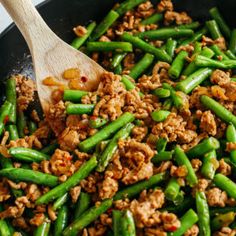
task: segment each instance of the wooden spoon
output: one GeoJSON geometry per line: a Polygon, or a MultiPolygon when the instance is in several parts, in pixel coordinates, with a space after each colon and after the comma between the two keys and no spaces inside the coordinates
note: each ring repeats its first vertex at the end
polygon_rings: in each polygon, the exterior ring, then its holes
{"type": "Polygon", "coordinates": [[[100,76],[104,71],[102,67],[81,52],[75,49],[60,39],[47,25],[37,11],[30,0],[0,0],[0,1],[8,12],[26,40],[32,56],[36,80],[38,95],[44,112],[47,116],[48,105],[51,101],[51,96],[52,88],[48,86],[43,85],[42,81],[48,76],[52,76],[56,78],[58,82],[66,86],[68,85],[68,80],[63,79],[62,75],[64,71],[70,68],[78,68],[82,79],[79,79],[78,84],[79,85],[78,89],[89,91],[94,90],[98,84],[100,76]],[[83,78],[87,78],[86,82],[83,78]]]}

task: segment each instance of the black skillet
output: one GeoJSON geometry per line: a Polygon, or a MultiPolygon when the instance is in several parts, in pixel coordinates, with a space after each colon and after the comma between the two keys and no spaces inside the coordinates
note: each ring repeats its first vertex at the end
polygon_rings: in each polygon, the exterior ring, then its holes
{"type": "MultiPolygon", "coordinates": [[[[70,43],[74,36],[72,29],[75,26],[79,24],[85,24],[92,20],[100,20],[112,7],[117,1],[113,0],[47,0],[38,6],[38,10],[51,29],[60,37],[67,42],[70,43]]],[[[0,80],[1,82],[11,74],[14,73],[22,73],[34,77],[32,67],[31,60],[28,49],[24,40],[20,33],[14,24],[13,24],[5,30],[0,36],[0,80]]],[[[186,11],[196,20],[202,21],[209,18],[208,10],[214,6],[218,6],[220,10],[230,26],[236,26],[236,0],[173,0],[176,11],[186,11]]],[[[4,95],[4,87],[0,82],[0,102],[4,95]]]]}

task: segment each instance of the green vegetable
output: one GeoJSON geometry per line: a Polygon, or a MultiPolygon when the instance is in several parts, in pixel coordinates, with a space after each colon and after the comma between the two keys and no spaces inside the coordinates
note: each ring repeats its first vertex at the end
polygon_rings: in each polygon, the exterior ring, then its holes
{"type": "Polygon", "coordinates": [[[127,54],[128,53],[116,53],[113,57],[112,59],[111,66],[113,69],[120,65],[120,64],[127,54]]]}
{"type": "Polygon", "coordinates": [[[211,21],[207,21],[206,24],[207,27],[211,35],[214,40],[219,38],[223,36],[222,35],[217,24],[215,20],[209,20],[211,21]]]}
{"type": "Polygon", "coordinates": [[[166,51],[168,55],[172,58],[174,57],[175,51],[177,45],[177,41],[172,39],[173,38],[169,38],[167,41],[165,47],[166,45],[166,51]]]}
{"type": "Polygon", "coordinates": [[[17,116],[17,126],[19,137],[22,138],[26,135],[25,134],[24,132],[26,127],[27,127],[26,122],[26,118],[23,112],[22,111],[18,111],[17,116]]]}
{"type": "MultiPolygon", "coordinates": [[[[236,142],[236,130],[234,125],[230,124],[229,124],[226,130],[226,137],[228,142],[236,142]]],[[[236,163],[236,150],[232,150],[230,153],[230,159],[235,165],[236,163]]]]}
{"type": "Polygon", "coordinates": [[[123,74],[121,81],[125,86],[126,90],[130,91],[131,90],[135,89],[135,84],[130,80],[128,76],[124,75],[123,74]]]}
{"type": "Polygon", "coordinates": [[[122,212],[117,210],[112,210],[112,224],[114,235],[115,236],[120,236],[121,234],[121,226],[120,228],[121,224],[120,226],[121,222],[122,212]]]}
{"type": "Polygon", "coordinates": [[[64,101],[79,102],[80,102],[82,97],[88,94],[88,92],[79,90],[64,90],[63,99],[64,101]]]}
{"type": "Polygon", "coordinates": [[[6,130],[9,132],[9,136],[10,140],[15,140],[19,139],[18,131],[16,125],[13,124],[11,125],[6,126],[6,130]]]}
{"type": "Polygon", "coordinates": [[[215,173],[217,166],[216,152],[217,151],[213,150],[209,152],[204,155],[203,162],[201,169],[201,173],[205,178],[212,179],[214,178],[215,173]]]}
{"type": "Polygon", "coordinates": [[[28,128],[31,135],[37,130],[37,126],[35,122],[31,121],[29,121],[28,124],[28,128]]]}
{"type": "Polygon", "coordinates": [[[128,11],[132,9],[138,5],[146,1],[147,0],[126,0],[120,4],[117,9],[114,10],[120,15],[120,16],[124,14],[128,11]]]}
{"type": "Polygon", "coordinates": [[[225,52],[222,52],[220,48],[215,44],[211,46],[210,47],[210,48],[213,52],[214,50],[215,56],[215,58],[216,56],[218,60],[218,57],[222,57],[222,60],[225,60],[230,59],[223,53],[225,52]]]}
{"type": "Polygon", "coordinates": [[[153,93],[155,95],[160,98],[166,98],[170,96],[170,90],[162,88],[158,88],[154,90],[153,93]]]}
{"type": "Polygon", "coordinates": [[[167,119],[168,115],[169,117],[170,112],[165,110],[157,110],[151,113],[151,115],[152,119],[157,122],[162,122],[167,119]]]}
{"type": "Polygon", "coordinates": [[[164,193],[167,200],[174,201],[178,195],[180,190],[180,186],[177,180],[177,179],[172,177],[168,183],[165,189],[164,193]]]}
{"type": "Polygon", "coordinates": [[[98,52],[107,52],[111,51],[118,52],[131,52],[133,51],[132,44],[131,44],[128,42],[88,42],[87,45],[87,50],[91,52],[95,51],[98,52]]]}
{"type": "Polygon", "coordinates": [[[156,14],[153,14],[147,18],[141,21],[141,24],[144,25],[155,24],[163,19],[163,14],[159,13],[154,13],[156,14]]]}
{"type": "Polygon", "coordinates": [[[69,210],[68,206],[65,205],[61,207],[57,215],[57,218],[54,224],[54,234],[52,235],[57,236],[63,235],[62,234],[63,230],[67,227],[69,219],[69,210]]]}
{"type": "Polygon", "coordinates": [[[49,145],[42,149],[40,151],[45,154],[52,155],[57,148],[59,147],[58,143],[55,142],[50,144],[49,145]]]}
{"type": "Polygon", "coordinates": [[[67,202],[69,198],[69,194],[67,193],[65,193],[65,194],[58,198],[54,203],[52,207],[53,210],[55,211],[59,209],[67,202]]]}
{"type": "Polygon", "coordinates": [[[152,162],[155,164],[157,164],[163,161],[167,161],[172,159],[173,153],[172,151],[163,151],[157,154],[154,154],[156,155],[152,158],[152,162]]]}
{"type": "Polygon", "coordinates": [[[235,54],[236,52],[236,29],[233,29],[231,33],[229,45],[229,50],[233,53],[235,54]]]}
{"type": "Polygon", "coordinates": [[[108,121],[108,120],[103,118],[97,117],[90,117],[89,124],[90,127],[96,129],[97,129],[105,125],[108,121]]]}
{"type": "Polygon", "coordinates": [[[181,45],[186,45],[192,43],[201,39],[203,35],[205,35],[207,32],[207,28],[203,27],[205,28],[203,28],[197,32],[191,37],[181,42],[181,45]]]}
{"type": "Polygon", "coordinates": [[[167,143],[168,143],[168,140],[165,138],[159,138],[157,141],[156,145],[156,149],[158,152],[159,153],[165,151],[167,143]]]}
{"type": "Polygon", "coordinates": [[[136,232],[134,219],[132,214],[131,211],[127,210],[125,210],[125,211],[122,215],[120,223],[121,231],[121,235],[126,236],[136,236],[136,232]]]}
{"type": "Polygon", "coordinates": [[[69,103],[66,107],[66,113],[69,115],[74,115],[91,114],[93,112],[95,105],[93,104],[75,104],[69,103]]]}
{"type": "Polygon", "coordinates": [[[222,227],[226,227],[228,226],[234,221],[235,217],[235,213],[233,212],[229,212],[227,213],[218,215],[214,218],[211,221],[211,225],[212,231],[216,231],[222,228],[222,227]]]}
{"type": "Polygon", "coordinates": [[[74,218],[76,219],[80,217],[90,206],[91,204],[91,200],[92,200],[90,195],[87,193],[81,192],[79,196],[78,200],[75,206],[74,218]]]}
{"type": "Polygon", "coordinates": [[[48,236],[50,231],[50,228],[51,224],[49,219],[45,219],[47,220],[41,224],[41,225],[36,228],[36,230],[35,230],[33,235],[36,236],[48,236]]]}

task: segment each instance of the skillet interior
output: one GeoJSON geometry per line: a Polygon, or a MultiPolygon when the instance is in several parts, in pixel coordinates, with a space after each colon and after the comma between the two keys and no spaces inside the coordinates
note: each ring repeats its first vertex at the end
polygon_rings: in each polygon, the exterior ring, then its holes
{"type": "MultiPolygon", "coordinates": [[[[72,41],[74,35],[71,29],[78,24],[84,24],[91,20],[100,20],[117,1],[113,0],[70,0],[69,2],[66,0],[47,0],[38,6],[38,10],[51,29],[60,37],[68,43],[72,41]]],[[[13,24],[5,30],[0,36],[0,80],[1,82],[11,74],[14,73],[22,73],[34,77],[31,60],[28,49],[24,40],[20,33],[14,24],[13,24]]],[[[229,24],[232,26],[235,18],[234,9],[236,9],[236,3],[232,0],[174,0],[175,9],[179,11],[186,11],[196,20],[204,20],[208,18],[208,9],[217,5],[229,24]]],[[[0,85],[0,102],[4,95],[4,86],[0,85]]],[[[156,0],[152,2],[157,2],[156,0]]]]}

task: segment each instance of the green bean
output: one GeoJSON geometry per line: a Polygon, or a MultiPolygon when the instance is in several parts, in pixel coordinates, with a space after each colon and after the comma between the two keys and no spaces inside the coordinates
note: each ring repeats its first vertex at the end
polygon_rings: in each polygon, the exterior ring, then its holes
{"type": "Polygon", "coordinates": [[[35,183],[36,184],[40,184],[46,186],[53,187],[57,185],[58,185],[58,178],[55,176],[37,171],[27,169],[19,168],[8,168],[0,170],[0,176],[5,177],[13,181],[18,182],[22,181],[27,182],[35,183]]]}
{"type": "MultiPolygon", "coordinates": [[[[2,219],[0,219],[0,235],[3,236],[11,236],[11,233],[7,223],[6,220],[2,219]]],[[[0,205],[0,211],[4,210],[3,209],[2,205],[0,205]]]]}
{"type": "Polygon", "coordinates": [[[203,27],[205,28],[203,28],[197,32],[191,37],[181,42],[181,45],[186,45],[192,43],[201,39],[203,35],[205,35],[207,32],[207,28],[203,27]]]}
{"type": "Polygon", "coordinates": [[[9,132],[9,136],[10,140],[15,140],[19,139],[19,137],[16,125],[13,124],[11,125],[6,126],[6,130],[9,132]]]}
{"type": "Polygon", "coordinates": [[[178,194],[179,194],[180,190],[180,186],[176,178],[172,177],[168,183],[166,187],[164,192],[166,199],[170,201],[174,201],[178,194]]]}
{"type": "Polygon", "coordinates": [[[0,123],[0,135],[3,133],[4,129],[5,128],[3,123],[0,123]]]}
{"type": "Polygon", "coordinates": [[[166,98],[170,97],[170,90],[162,88],[158,88],[154,90],[153,89],[153,94],[160,98],[166,98]]]}
{"type": "Polygon", "coordinates": [[[228,213],[229,212],[236,212],[236,206],[230,206],[226,207],[211,207],[210,210],[210,215],[213,216],[220,214],[228,213]]]}
{"type": "Polygon", "coordinates": [[[116,53],[113,57],[112,59],[111,66],[113,69],[117,67],[119,64],[120,66],[121,61],[124,59],[127,54],[128,53],[116,53]]]}
{"type": "Polygon", "coordinates": [[[114,74],[121,75],[123,70],[122,66],[120,63],[118,66],[114,68],[114,74]]]}
{"type": "Polygon", "coordinates": [[[171,85],[167,83],[164,83],[162,84],[163,88],[171,90],[170,91],[170,96],[172,100],[175,107],[177,108],[181,108],[184,104],[182,97],[181,97],[177,94],[175,90],[171,85]]]}
{"type": "Polygon", "coordinates": [[[33,134],[37,129],[37,124],[35,122],[31,121],[28,122],[28,127],[30,134],[33,134]]]}
{"type": "Polygon", "coordinates": [[[170,110],[172,106],[172,103],[173,105],[172,99],[169,98],[165,100],[162,107],[164,110],[170,110]]]}
{"type": "Polygon", "coordinates": [[[233,29],[230,36],[229,49],[234,55],[236,52],[236,29],[233,29]]]}
{"type": "Polygon", "coordinates": [[[112,158],[115,152],[117,151],[118,147],[118,141],[121,139],[125,139],[129,136],[132,129],[133,129],[134,125],[130,123],[127,124],[117,132],[108,144],[105,149],[101,155],[98,160],[98,164],[96,170],[96,171],[101,172],[103,172],[109,163],[109,162],[112,158]]]}
{"type": "Polygon", "coordinates": [[[231,81],[236,82],[236,78],[231,78],[231,81]]]}
{"type": "Polygon", "coordinates": [[[137,62],[133,68],[131,70],[129,74],[129,76],[136,80],[137,78],[138,80],[139,76],[141,76],[152,63],[154,59],[154,56],[152,54],[146,53],[141,60],[137,62]]]}
{"type": "Polygon", "coordinates": [[[211,21],[207,21],[206,24],[207,27],[211,35],[211,36],[214,40],[219,38],[223,36],[222,35],[217,24],[215,20],[209,20],[211,21]]]}
{"type": "Polygon", "coordinates": [[[196,194],[196,204],[197,212],[199,219],[198,223],[200,232],[200,235],[205,236],[211,236],[210,221],[210,216],[209,209],[205,193],[203,192],[197,191],[196,194]]]}
{"type": "Polygon", "coordinates": [[[213,180],[214,184],[221,189],[225,191],[228,195],[229,196],[235,199],[236,199],[236,183],[235,183],[230,179],[222,174],[218,173],[220,174],[216,174],[213,180]]]}
{"type": "Polygon", "coordinates": [[[91,116],[89,120],[89,126],[92,128],[97,129],[105,125],[108,121],[109,120],[99,117],[95,117],[91,116]]]}
{"type": "Polygon", "coordinates": [[[112,225],[114,236],[120,236],[121,234],[121,229],[120,224],[121,222],[122,212],[117,210],[112,210],[112,225]]]}
{"type": "Polygon", "coordinates": [[[162,110],[157,110],[151,113],[151,115],[152,119],[157,122],[164,122],[162,121],[166,120],[170,113],[170,111],[162,110]]]}
{"type": "Polygon", "coordinates": [[[197,145],[193,147],[186,153],[189,158],[193,158],[198,157],[207,153],[213,150],[215,150],[219,148],[220,147],[220,143],[219,142],[216,138],[212,137],[210,137],[205,139],[197,145]]]}
{"type": "Polygon", "coordinates": [[[88,42],[87,45],[87,50],[91,52],[95,51],[96,52],[107,52],[111,51],[118,52],[131,52],[133,51],[132,44],[131,44],[128,42],[88,42]]]}
{"type": "Polygon", "coordinates": [[[203,162],[201,169],[201,173],[205,178],[212,179],[214,178],[215,172],[217,168],[217,165],[216,152],[217,151],[213,150],[209,152],[204,155],[203,162]]]}
{"type": "Polygon", "coordinates": [[[79,196],[78,200],[75,206],[74,218],[76,219],[80,217],[90,206],[91,204],[91,200],[92,200],[90,195],[87,193],[81,192],[79,196]]]}
{"type": "Polygon", "coordinates": [[[214,7],[210,9],[209,12],[211,16],[217,23],[220,29],[227,38],[231,37],[230,36],[231,31],[229,27],[226,23],[224,19],[220,13],[217,7],[214,7]]]}
{"type": "Polygon", "coordinates": [[[68,225],[69,217],[69,211],[68,206],[65,205],[61,207],[58,213],[57,218],[54,224],[54,234],[52,235],[57,236],[63,235],[62,234],[62,233],[67,226],[68,225]]]}
{"type": "Polygon", "coordinates": [[[212,69],[208,68],[200,68],[202,69],[198,69],[197,71],[190,75],[185,79],[177,83],[176,88],[176,89],[181,91],[187,94],[189,94],[193,89],[199,85],[211,75],[212,71],[212,69]]]}
{"type": "Polygon", "coordinates": [[[181,224],[180,228],[179,228],[174,232],[169,235],[176,236],[180,236],[184,235],[185,232],[189,229],[198,221],[198,217],[196,213],[191,209],[189,210],[180,218],[181,224]]]}
{"type": "Polygon", "coordinates": [[[213,99],[205,95],[202,95],[200,98],[201,103],[207,108],[212,111],[222,120],[227,123],[232,123],[235,127],[236,125],[236,116],[235,116],[223,106],[217,102],[213,99]]]}
{"type": "MultiPolygon", "coordinates": [[[[10,234],[11,235],[15,236],[14,235],[15,232],[16,234],[16,230],[15,229],[10,222],[10,220],[6,220],[6,224],[7,223],[10,234]]],[[[1,236],[1,232],[0,234],[1,236]]],[[[17,231],[18,233],[18,230],[17,231]]],[[[23,236],[23,235],[22,234],[22,236],[23,236]]]]}
{"type": "Polygon", "coordinates": [[[79,102],[80,102],[82,97],[88,94],[88,92],[87,91],[77,90],[64,90],[63,99],[64,101],[79,102]]]}
{"type": "Polygon", "coordinates": [[[40,152],[44,153],[45,154],[52,155],[54,152],[59,146],[59,144],[55,142],[53,143],[52,143],[40,150],[40,152]]]}
{"type": "Polygon", "coordinates": [[[35,230],[33,235],[36,236],[47,236],[49,235],[51,223],[50,223],[49,219],[45,219],[47,220],[41,224],[41,225],[36,228],[36,230],[35,230]]]}
{"type": "Polygon", "coordinates": [[[141,22],[142,25],[156,24],[157,22],[162,21],[163,17],[163,14],[159,13],[156,13],[143,20],[141,22]]]}
{"type": "Polygon", "coordinates": [[[185,51],[181,51],[176,57],[172,63],[171,67],[169,68],[168,73],[171,77],[175,79],[179,78],[180,75],[183,69],[185,62],[186,58],[188,55],[189,54],[185,51]]]}
{"type": "Polygon", "coordinates": [[[118,130],[128,123],[133,121],[134,119],[134,115],[130,113],[126,112],[127,113],[124,113],[118,118],[114,121],[109,124],[105,127],[103,128],[92,136],[83,141],[79,144],[79,149],[85,152],[92,151],[90,150],[94,147],[100,142],[106,139],[107,139],[118,130]]]}
{"type": "Polygon", "coordinates": [[[179,25],[177,26],[173,26],[173,28],[180,29],[197,29],[200,25],[201,24],[197,21],[194,21],[194,22],[186,24],[179,25]]]}
{"type": "Polygon", "coordinates": [[[124,75],[123,74],[121,81],[125,86],[126,90],[129,91],[135,89],[135,84],[130,80],[128,76],[124,75]]]}
{"type": "Polygon", "coordinates": [[[128,11],[132,9],[138,5],[146,1],[147,0],[127,0],[123,2],[118,6],[117,10],[116,8],[115,10],[120,16],[124,14],[128,11]]]}
{"type": "Polygon", "coordinates": [[[197,41],[197,42],[194,43],[194,47],[193,56],[195,55],[199,55],[197,54],[201,53],[202,49],[202,44],[201,43],[197,41]]]}
{"type": "Polygon", "coordinates": [[[77,115],[88,114],[92,114],[93,110],[94,110],[95,104],[75,104],[69,103],[66,107],[66,113],[69,115],[77,115]]]}
{"type": "Polygon", "coordinates": [[[11,158],[9,158],[5,157],[0,154],[0,161],[2,169],[11,168],[13,168],[13,164],[12,163],[11,158]]]}
{"type": "Polygon", "coordinates": [[[78,37],[73,40],[71,44],[71,46],[77,49],[78,49],[84,44],[95,28],[96,26],[96,22],[93,22],[89,24],[86,29],[87,31],[82,37],[78,37]]]}
{"type": "Polygon", "coordinates": [[[125,198],[129,198],[129,199],[134,197],[144,190],[152,187],[155,186],[161,182],[165,180],[166,176],[164,173],[161,173],[154,175],[147,180],[141,181],[137,183],[123,189],[117,192],[115,196],[114,195],[114,200],[124,199],[125,198]]]}
{"type": "Polygon", "coordinates": [[[70,177],[67,180],[56,187],[52,189],[45,194],[40,197],[36,200],[36,204],[46,204],[58,198],[63,195],[67,192],[72,188],[78,184],[79,184],[79,182],[88,176],[92,170],[96,167],[97,163],[96,156],[93,156],[86,162],[70,177]]]}
{"type": "Polygon", "coordinates": [[[159,153],[165,151],[167,143],[168,143],[168,140],[166,138],[162,138],[160,137],[157,141],[156,145],[156,149],[158,152],[159,153]]]}
{"type": "Polygon", "coordinates": [[[67,193],[65,193],[65,194],[58,198],[54,203],[52,207],[53,210],[55,211],[59,209],[67,202],[69,198],[69,194],[67,193]]]}
{"type": "Polygon", "coordinates": [[[155,156],[150,160],[155,164],[157,164],[163,161],[167,161],[172,159],[173,153],[172,151],[163,151],[157,154],[155,154],[155,156]]]}
{"type": "Polygon", "coordinates": [[[119,15],[116,11],[112,10],[111,10],[100,23],[95,29],[92,34],[91,37],[91,41],[95,41],[101,37],[109,28],[114,22],[118,19],[119,15]]]}
{"type": "Polygon", "coordinates": [[[26,118],[23,112],[24,111],[18,111],[17,116],[17,126],[19,137],[22,138],[25,136],[25,129],[27,125],[26,124],[26,118]]]}
{"type": "Polygon", "coordinates": [[[236,60],[236,56],[231,52],[233,51],[227,50],[225,53],[225,54],[229,59],[236,60]]]}
{"type": "Polygon", "coordinates": [[[169,38],[166,43],[166,51],[168,55],[172,58],[174,57],[175,50],[177,45],[177,41],[172,39],[173,38],[169,38]]]}
{"type": "Polygon", "coordinates": [[[173,201],[173,202],[176,206],[181,205],[184,201],[185,194],[184,191],[180,190],[176,197],[173,201]]]}
{"type": "Polygon", "coordinates": [[[131,211],[127,210],[125,210],[125,211],[122,215],[120,223],[121,233],[121,235],[126,236],[136,236],[136,232],[134,219],[131,211]]]}
{"type": "Polygon", "coordinates": [[[214,50],[215,56],[219,57],[218,56],[222,58],[222,60],[226,60],[229,59],[228,56],[225,55],[225,53],[223,53],[219,47],[215,44],[211,46],[210,47],[210,48],[213,52],[214,50]]]}
{"type": "Polygon", "coordinates": [[[1,106],[0,111],[0,123],[4,123],[3,124],[7,123],[7,122],[9,118],[10,113],[12,109],[12,105],[9,101],[5,101],[3,105],[1,106]]]}
{"type": "Polygon", "coordinates": [[[171,62],[171,57],[163,50],[157,48],[149,44],[141,39],[137,37],[133,36],[127,32],[126,32],[121,35],[122,40],[132,43],[134,46],[148,53],[153,54],[156,58],[165,62],[171,62]]]}
{"type": "MultiPolygon", "coordinates": [[[[236,130],[234,126],[235,125],[229,124],[226,130],[226,138],[228,142],[236,142],[236,130]]],[[[235,165],[236,163],[236,150],[232,150],[231,152],[230,150],[230,159],[235,165]]]]}
{"type": "Polygon", "coordinates": [[[211,221],[211,225],[212,231],[216,231],[222,228],[222,227],[226,227],[228,226],[234,221],[235,217],[235,213],[233,212],[229,212],[227,213],[218,215],[214,218],[211,221]]]}
{"type": "Polygon", "coordinates": [[[190,186],[193,186],[197,184],[198,180],[198,179],[190,162],[188,158],[182,149],[178,146],[177,145],[174,151],[174,157],[178,165],[180,166],[184,165],[187,169],[188,171],[188,175],[187,173],[186,179],[190,186]]]}
{"type": "Polygon", "coordinates": [[[14,77],[10,78],[6,81],[6,100],[12,104],[11,110],[10,111],[8,117],[9,122],[15,124],[16,122],[16,91],[16,81],[14,77]]]}
{"type": "Polygon", "coordinates": [[[188,37],[193,35],[194,34],[193,30],[189,29],[168,28],[167,28],[163,28],[161,29],[153,30],[141,32],[135,35],[142,39],[157,40],[164,40],[170,38],[175,38],[188,37]]]}
{"type": "MultiPolygon", "coordinates": [[[[185,69],[183,72],[183,75],[188,76],[198,69],[198,67],[195,62],[194,59],[185,69]]],[[[208,58],[212,58],[215,54],[210,48],[204,47],[202,51],[199,54],[199,55],[204,56],[208,58]]]]}
{"type": "Polygon", "coordinates": [[[86,211],[78,218],[69,225],[63,232],[63,236],[70,236],[75,235],[88,225],[98,218],[101,214],[107,211],[112,205],[112,199],[107,199],[103,201],[97,206],[96,205],[86,211]]]}
{"type": "Polygon", "coordinates": [[[39,151],[28,148],[20,147],[13,147],[9,149],[9,154],[16,159],[21,161],[32,162],[40,162],[44,160],[49,160],[50,156],[39,151]]]}

